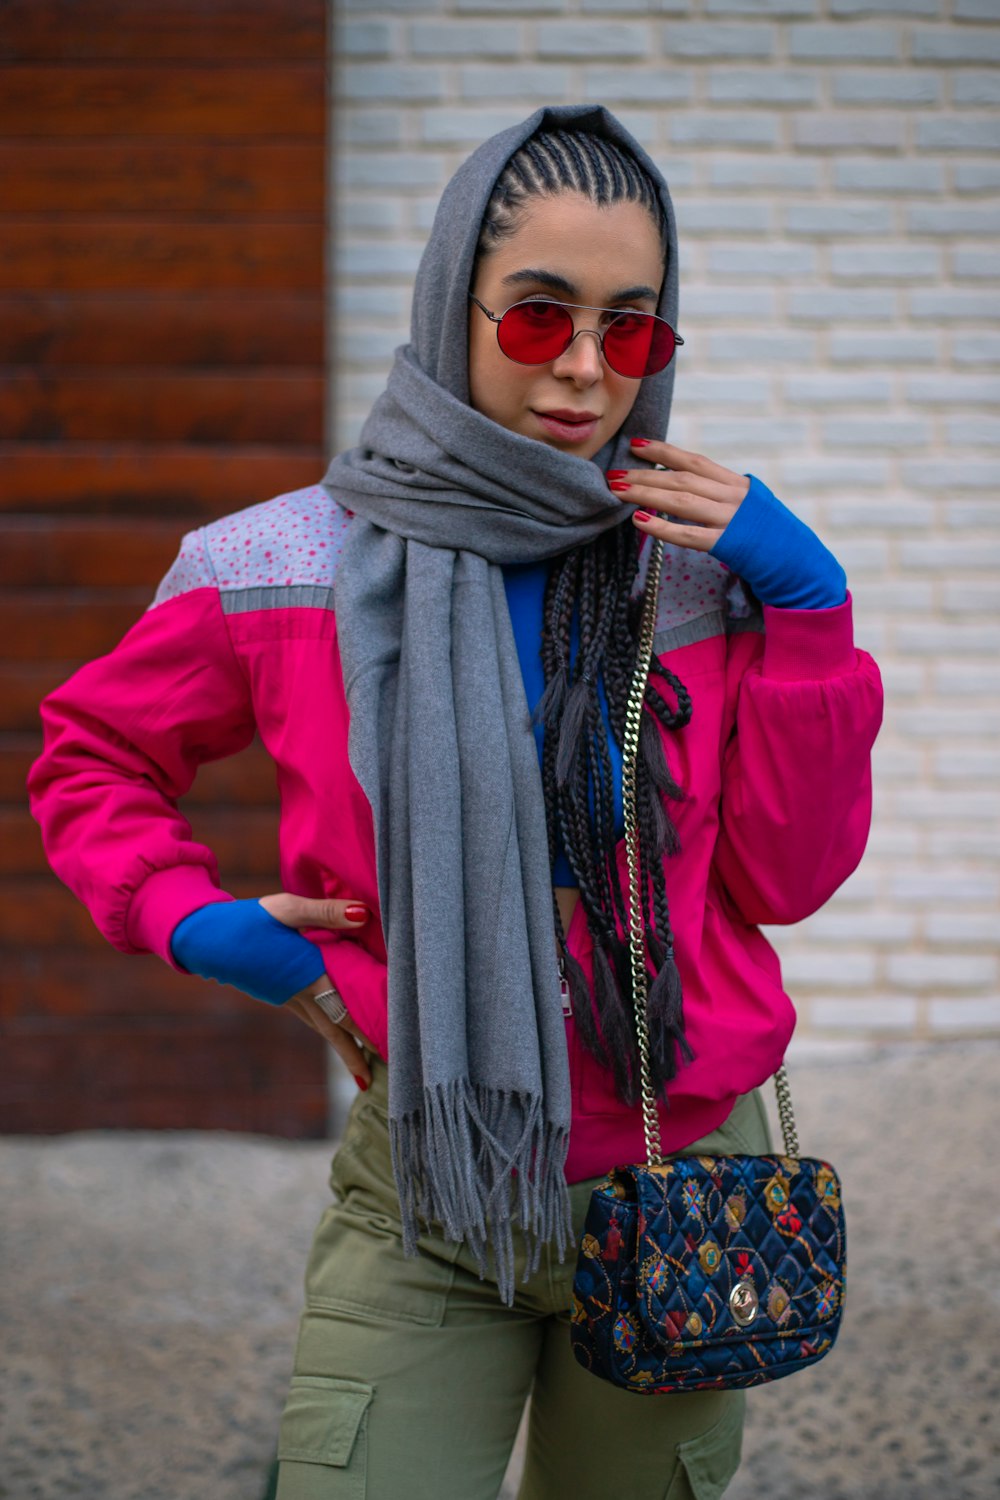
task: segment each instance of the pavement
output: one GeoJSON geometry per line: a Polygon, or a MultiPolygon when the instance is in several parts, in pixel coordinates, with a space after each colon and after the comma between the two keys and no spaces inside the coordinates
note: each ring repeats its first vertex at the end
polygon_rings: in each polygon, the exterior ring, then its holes
{"type": "MultiPolygon", "coordinates": [[[[307,1249],[328,1196],[327,1173],[334,1142],[295,1142],[220,1132],[85,1132],[49,1137],[0,1137],[0,1494],[3,1500],[262,1500],[291,1368],[307,1249]]],[[[838,1345],[820,1364],[750,1392],[743,1466],[725,1494],[729,1500],[992,1500],[1000,1495],[1000,1202],[997,1181],[1000,1039],[948,1043],[791,1048],[789,1070],[802,1150],[834,1162],[842,1178],[848,1225],[848,1296],[838,1345]]],[[[519,1456],[516,1449],[502,1497],[514,1500],[519,1456]]]]}

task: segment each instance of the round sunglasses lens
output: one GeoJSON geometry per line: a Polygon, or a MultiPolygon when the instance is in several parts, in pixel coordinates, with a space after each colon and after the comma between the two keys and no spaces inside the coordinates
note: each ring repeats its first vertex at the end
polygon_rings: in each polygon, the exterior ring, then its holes
{"type": "Polygon", "coordinates": [[[498,339],[501,350],[510,358],[518,362],[528,364],[543,363],[555,358],[563,351],[573,331],[572,318],[565,309],[555,304],[538,301],[516,305],[504,313],[498,326],[498,339]]]}
{"type": "Polygon", "coordinates": [[[617,372],[631,378],[639,378],[661,371],[669,362],[675,350],[674,332],[665,321],[651,315],[635,313],[622,315],[614,320],[605,333],[604,344],[606,359],[617,372]]]}

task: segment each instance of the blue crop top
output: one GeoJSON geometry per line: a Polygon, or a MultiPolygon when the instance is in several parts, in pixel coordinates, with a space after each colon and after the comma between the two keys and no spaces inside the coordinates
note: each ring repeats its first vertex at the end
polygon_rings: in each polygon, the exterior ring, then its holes
{"type": "MultiPolygon", "coordinates": [[[[540,563],[503,565],[502,572],[529,709],[533,712],[544,691],[544,677],[541,658],[541,643],[544,596],[549,564],[544,561],[540,563]]],[[[620,750],[611,734],[607,702],[602,681],[598,681],[598,694],[607,732],[608,747],[612,766],[616,831],[620,838],[623,832],[622,760],[620,750]]],[[[576,887],[578,882],[570,866],[561,842],[557,842],[556,856],[552,871],[553,885],[576,887]]],[[[543,754],[544,725],[535,723],[534,731],[540,762],[543,754]]],[[[578,625],[575,615],[571,629],[570,652],[572,661],[578,645],[578,625]]]]}

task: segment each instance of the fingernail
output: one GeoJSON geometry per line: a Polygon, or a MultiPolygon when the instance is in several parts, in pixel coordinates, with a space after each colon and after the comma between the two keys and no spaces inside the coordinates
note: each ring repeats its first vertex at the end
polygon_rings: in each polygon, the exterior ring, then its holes
{"type": "Polygon", "coordinates": [[[369,915],[367,907],[359,903],[346,905],[344,914],[347,920],[358,923],[366,921],[369,915]]]}
{"type": "Polygon", "coordinates": [[[613,469],[606,471],[606,479],[619,479],[627,476],[628,471],[613,469]]]}
{"type": "Polygon", "coordinates": [[[648,446],[652,440],[640,437],[632,437],[630,440],[632,446],[639,447],[648,446]]]}
{"type": "Polygon", "coordinates": [[[630,483],[619,480],[610,481],[609,487],[612,491],[620,493],[630,490],[632,486],[630,483]]]}
{"type": "Polygon", "coordinates": [[[654,518],[652,514],[641,510],[634,511],[633,519],[643,522],[651,522],[654,518]]]}
{"type": "Polygon", "coordinates": [[[355,1081],[360,1091],[367,1091],[369,1085],[360,1075],[354,1075],[355,1081]]]}

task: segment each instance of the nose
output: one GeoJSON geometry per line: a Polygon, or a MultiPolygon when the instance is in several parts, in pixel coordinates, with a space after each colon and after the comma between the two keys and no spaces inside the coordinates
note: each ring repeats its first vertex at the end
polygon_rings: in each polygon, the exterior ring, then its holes
{"type": "Polygon", "coordinates": [[[591,384],[603,377],[603,357],[598,329],[576,329],[568,346],[553,363],[553,374],[572,379],[581,384],[591,384]]]}

